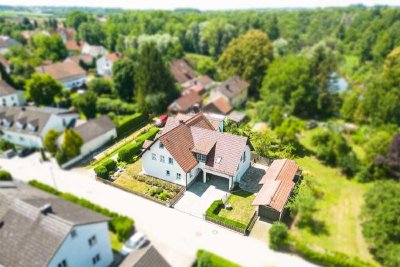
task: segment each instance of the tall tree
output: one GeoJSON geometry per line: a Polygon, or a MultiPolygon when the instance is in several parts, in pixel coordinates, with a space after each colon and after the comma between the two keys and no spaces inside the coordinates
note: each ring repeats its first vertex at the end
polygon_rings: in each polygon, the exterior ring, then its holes
{"type": "Polygon", "coordinates": [[[268,35],[273,41],[279,38],[280,36],[280,32],[278,24],[278,19],[276,15],[274,15],[271,22],[269,26],[268,35]]]}
{"type": "Polygon", "coordinates": [[[26,82],[25,89],[27,96],[27,98],[32,100],[38,105],[43,105],[47,106],[53,104],[55,97],[61,94],[63,88],[61,84],[53,79],[50,75],[44,74],[34,73],[30,79],[26,82]]]}
{"type": "Polygon", "coordinates": [[[89,119],[97,117],[96,116],[97,111],[96,107],[96,103],[98,95],[92,91],[87,91],[81,95],[77,95],[73,100],[73,105],[80,111],[89,119]]]}
{"type": "Polygon", "coordinates": [[[113,65],[112,71],[113,73],[113,79],[116,91],[119,97],[123,100],[128,101],[132,100],[134,95],[135,85],[135,78],[134,80],[135,72],[135,67],[133,61],[129,59],[124,58],[116,61],[113,65]]]}
{"type": "Polygon", "coordinates": [[[231,41],[231,42],[219,59],[218,64],[224,77],[228,76],[239,75],[250,83],[250,93],[254,95],[258,95],[258,91],[265,73],[273,58],[273,51],[271,42],[266,34],[258,30],[250,30],[245,34],[231,41]]]}
{"type": "Polygon", "coordinates": [[[73,11],[67,14],[66,21],[66,25],[70,27],[72,27],[76,30],[78,30],[79,26],[83,23],[88,21],[89,19],[87,14],[81,11],[75,10],[77,11],[73,11]]]}
{"type": "Polygon", "coordinates": [[[395,135],[389,147],[386,159],[386,162],[389,167],[389,172],[400,181],[400,133],[396,134],[398,135],[395,135]]]}
{"type": "Polygon", "coordinates": [[[43,144],[47,151],[49,151],[54,156],[58,149],[57,143],[57,140],[60,135],[61,134],[53,129],[50,129],[45,136],[43,143],[43,144]]]}
{"type": "Polygon", "coordinates": [[[67,55],[67,50],[63,42],[62,38],[58,35],[47,36],[43,34],[40,34],[33,36],[30,42],[30,46],[32,49],[35,55],[43,60],[59,61],[65,59],[67,55]]]}
{"type": "Polygon", "coordinates": [[[175,98],[177,94],[174,81],[169,69],[163,61],[162,56],[158,51],[154,43],[148,43],[143,46],[140,52],[139,61],[135,75],[136,97],[136,102],[142,111],[152,112],[163,111],[168,103],[175,98]]]}
{"type": "Polygon", "coordinates": [[[94,22],[85,22],[79,25],[78,32],[79,39],[84,41],[92,45],[106,45],[107,40],[106,38],[107,36],[105,31],[103,27],[100,23],[94,22]]]}

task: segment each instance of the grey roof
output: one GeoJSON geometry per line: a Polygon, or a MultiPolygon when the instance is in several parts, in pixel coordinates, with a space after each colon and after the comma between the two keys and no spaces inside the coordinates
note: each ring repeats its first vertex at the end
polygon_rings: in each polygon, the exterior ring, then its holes
{"type": "Polygon", "coordinates": [[[75,129],[80,135],[85,143],[86,143],[110,131],[111,130],[116,128],[115,124],[112,121],[108,116],[103,116],[98,118],[90,120],[76,127],[75,129]]]}
{"type": "Polygon", "coordinates": [[[140,249],[132,253],[130,253],[120,265],[120,267],[171,267],[168,263],[163,257],[157,250],[154,246],[148,246],[140,249]]]}
{"type": "Polygon", "coordinates": [[[59,115],[70,115],[75,113],[65,109],[49,108],[21,107],[0,107],[0,119],[5,119],[12,122],[11,126],[7,127],[0,121],[0,129],[10,131],[26,134],[40,136],[44,127],[47,123],[52,114],[59,115]],[[32,126],[38,128],[34,131],[30,131],[26,124],[22,129],[18,129],[16,123],[18,121],[24,121],[32,126]]]}
{"type": "Polygon", "coordinates": [[[222,94],[230,98],[234,97],[238,95],[243,91],[248,89],[249,85],[248,82],[247,82],[238,76],[233,76],[228,79],[218,86],[215,90],[216,90],[222,94]]]}
{"type": "Polygon", "coordinates": [[[27,262],[31,266],[46,266],[56,253],[62,243],[75,225],[101,222],[109,220],[109,218],[91,211],[22,183],[17,183],[17,188],[10,188],[0,187],[0,221],[4,222],[0,229],[0,265],[9,266],[26,266],[27,262]],[[52,212],[45,214],[42,213],[39,207],[48,203],[52,208],[52,212]]]}
{"type": "Polygon", "coordinates": [[[14,39],[7,36],[0,36],[0,48],[7,48],[18,45],[22,45],[22,44],[14,39]]]}
{"type": "Polygon", "coordinates": [[[14,88],[3,80],[0,79],[0,97],[5,96],[16,93],[16,89],[14,88]]]}

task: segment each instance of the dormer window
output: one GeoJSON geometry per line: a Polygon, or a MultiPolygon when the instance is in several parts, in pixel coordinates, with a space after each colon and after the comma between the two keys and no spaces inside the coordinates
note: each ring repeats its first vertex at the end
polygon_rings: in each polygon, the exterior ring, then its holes
{"type": "Polygon", "coordinates": [[[220,164],[222,159],[222,157],[218,157],[215,159],[215,163],[220,164]]]}
{"type": "Polygon", "coordinates": [[[34,125],[29,123],[28,126],[29,131],[34,132],[37,130],[37,126],[34,125]]]}
{"type": "Polygon", "coordinates": [[[4,126],[8,128],[9,127],[11,127],[12,122],[6,119],[3,119],[3,122],[4,126]]]}
{"type": "Polygon", "coordinates": [[[206,161],[206,155],[200,154],[196,154],[197,160],[197,161],[205,163],[206,161]]]}
{"type": "Polygon", "coordinates": [[[24,128],[25,124],[20,122],[17,122],[16,125],[17,129],[22,130],[24,128]]]}

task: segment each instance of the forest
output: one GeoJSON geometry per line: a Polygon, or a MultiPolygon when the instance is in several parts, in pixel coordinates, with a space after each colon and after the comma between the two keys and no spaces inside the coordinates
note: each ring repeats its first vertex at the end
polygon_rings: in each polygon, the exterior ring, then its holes
{"type": "MultiPolygon", "coordinates": [[[[100,112],[113,116],[137,111],[158,114],[165,112],[167,105],[179,95],[180,87],[175,84],[167,66],[171,60],[185,58],[200,75],[208,75],[219,82],[233,75],[239,75],[250,83],[249,99],[243,110],[252,119],[241,127],[229,126],[228,131],[250,137],[258,154],[271,158],[290,157],[303,163],[306,155],[310,160],[317,158],[323,168],[336,168],[340,174],[332,179],[346,179],[346,185],[362,188],[360,196],[364,195],[359,216],[356,220],[360,225],[370,253],[375,261],[385,266],[395,267],[400,265],[400,133],[400,8],[379,6],[368,8],[360,5],[343,8],[201,12],[196,10],[156,11],[114,11],[106,14],[106,21],[99,21],[93,13],[76,10],[39,21],[33,25],[27,21],[17,24],[0,17],[0,35],[9,35],[27,45],[13,49],[4,56],[14,65],[10,76],[1,67],[2,77],[26,92],[31,99],[42,105],[54,105],[58,100],[79,107],[88,119],[100,112]],[[20,32],[36,28],[55,29],[59,22],[77,30],[76,40],[106,47],[110,51],[125,55],[113,67],[114,76],[112,81],[97,78],[87,85],[89,89],[81,98],[75,98],[48,81],[43,81],[34,74],[34,69],[46,60],[59,61],[67,57],[66,49],[59,37],[34,36],[27,44],[20,32]],[[267,123],[268,129],[261,133],[252,133],[250,126],[257,122],[267,123]],[[45,98],[33,89],[47,86],[56,94],[45,98]],[[324,126],[311,129],[308,125],[309,120],[316,120],[324,126]],[[337,79],[346,80],[347,88],[338,88],[337,79]]],[[[314,177],[299,189],[297,201],[303,201],[303,205],[292,203],[304,224],[315,223],[313,208],[317,209],[322,182],[314,177]]],[[[355,255],[367,260],[372,259],[355,251],[355,255]]],[[[329,249],[341,250],[340,246],[325,245],[329,249]]]]}

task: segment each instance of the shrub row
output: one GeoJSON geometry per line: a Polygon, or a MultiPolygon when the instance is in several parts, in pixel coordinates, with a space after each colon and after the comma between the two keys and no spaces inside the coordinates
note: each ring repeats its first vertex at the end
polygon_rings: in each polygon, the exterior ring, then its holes
{"type": "Polygon", "coordinates": [[[114,160],[110,159],[108,159],[104,161],[103,164],[99,165],[98,166],[94,168],[95,173],[100,177],[106,179],[110,178],[109,177],[110,172],[114,171],[116,168],[117,164],[114,160]]]}
{"type": "Polygon", "coordinates": [[[153,139],[159,130],[158,128],[154,127],[150,129],[145,133],[141,135],[136,139],[134,143],[129,144],[122,148],[118,153],[118,161],[121,161],[129,163],[133,162],[133,160],[134,156],[139,154],[142,148],[144,142],[149,139],[153,139]]]}
{"type": "Polygon", "coordinates": [[[370,263],[363,261],[356,257],[351,257],[345,254],[337,252],[328,252],[330,251],[323,252],[319,252],[312,249],[309,246],[298,240],[294,240],[292,244],[293,248],[301,255],[306,259],[310,261],[323,266],[332,267],[373,267],[374,265],[370,263]]]}
{"type": "Polygon", "coordinates": [[[207,251],[203,250],[198,250],[197,253],[197,258],[196,262],[193,266],[200,267],[238,267],[241,266],[217,255],[207,251]]]}
{"type": "Polygon", "coordinates": [[[0,170],[0,181],[10,181],[14,180],[12,179],[12,175],[7,171],[3,170],[0,170]]]}
{"type": "Polygon", "coordinates": [[[116,113],[117,114],[131,114],[135,112],[135,105],[133,104],[127,103],[119,99],[114,99],[102,97],[98,99],[96,103],[97,111],[102,114],[106,114],[112,112],[116,113]]]}
{"type": "Polygon", "coordinates": [[[114,121],[117,125],[117,135],[119,136],[138,127],[140,125],[147,120],[147,119],[146,115],[139,113],[129,116],[124,119],[120,121],[114,121]]]}
{"type": "Polygon", "coordinates": [[[207,210],[206,212],[206,216],[228,225],[234,227],[244,230],[246,230],[247,226],[245,224],[226,218],[218,215],[219,211],[223,208],[224,204],[223,204],[222,200],[217,200],[213,202],[207,210]]]}
{"type": "Polygon", "coordinates": [[[80,198],[68,193],[64,193],[57,190],[52,187],[42,183],[35,180],[32,180],[28,182],[32,186],[65,199],[74,203],[78,205],[112,218],[112,219],[109,223],[109,227],[112,232],[115,233],[120,241],[125,241],[129,236],[134,225],[134,221],[128,217],[119,214],[111,211],[98,205],[92,203],[86,199],[80,198]]]}
{"type": "Polygon", "coordinates": [[[158,198],[163,201],[165,201],[170,198],[174,197],[171,195],[166,191],[163,188],[159,187],[154,187],[156,188],[151,188],[148,193],[149,193],[150,196],[158,198]]]}

